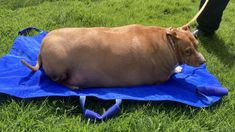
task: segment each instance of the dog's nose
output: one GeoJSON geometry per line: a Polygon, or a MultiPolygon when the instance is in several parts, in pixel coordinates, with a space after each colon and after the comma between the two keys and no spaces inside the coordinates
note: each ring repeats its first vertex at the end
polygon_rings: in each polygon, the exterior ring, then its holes
{"type": "Polygon", "coordinates": [[[200,65],[206,63],[206,60],[203,55],[199,52],[198,55],[198,60],[200,65]]]}

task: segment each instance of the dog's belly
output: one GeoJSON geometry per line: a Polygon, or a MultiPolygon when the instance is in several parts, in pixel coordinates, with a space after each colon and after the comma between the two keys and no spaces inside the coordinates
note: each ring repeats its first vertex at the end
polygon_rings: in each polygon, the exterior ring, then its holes
{"type": "Polygon", "coordinates": [[[116,71],[116,69],[111,69],[107,70],[102,68],[103,67],[98,68],[97,66],[98,69],[92,69],[86,68],[90,70],[82,70],[78,68],[77,71],[73,71],[69,77],[70,78],[66,80],[68,85],[74,86],[87,87],[119,87],[130,86],[141,85],[154,84],[166,81],[168,79],[169,75],[164,73],[159,72],[158,71],[159,75],[154,74],[150,69],[142,70],[141,71],[136,68],[134,69],[130,69],[126,68],[119,71],[116,71]]]}
{"type": "Polygon", "coordinates": [[[98,59],[98,58],[91,59],[88,61],[80,63],[77,63],[76,67],[71,68],[70,71],[68,71],[70,75],[68,81],[67,79],[67,84],[69,85],[73,85],[83,87],[120,87],[140,85],[155,84],[163,82],[169,79],[170,73],[172,67],[166,67],[163,62],[159,62],[158,64],[154,64],[149,60],[140,59],[138,60],[134,59],[129,56],[127,56],[121,59],[121,58],[117,59],[111,55],[108,57],[110,57],[109,61],[104,61],[108,59],[107,58],[102,61],[94,61],[98,59]]]}

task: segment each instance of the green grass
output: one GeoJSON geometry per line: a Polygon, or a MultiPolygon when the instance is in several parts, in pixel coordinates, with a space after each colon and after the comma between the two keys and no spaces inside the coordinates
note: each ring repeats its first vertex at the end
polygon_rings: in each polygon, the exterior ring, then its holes
{"type": "MultiPolygon", "coordinates": [[[[55,97],[31,99],[19,99],[7,95],[1,94],[0,101],[0,130],[3,131],[96,131],[190,131],[235,131],[235,65],[235,19],[234,15],[235,9],[235,2],[231,0],[227,8],[224,13],[223,20],[217,34],[212,38],[200,38],[201,44],[199,48],[206,58],[209,71],[215,75],[221,81],[222,85],[229,89],[229,95],[225,97],[219,102],[207,108],[200,109],[173,102],[148,102],[126,101],[121,105],[122,111],[119,116],[110,120],[100,122],[96,122],[85,119],[82,114],[77,97],[69,97],[65,98],[55,97]]],[[[191,0],[183,0],[179,1],[167,0],[82,0],[69,0],[65,1],[61,0],[0,0],[0,57],[9,52],[18,31],[28,26],[34,26],[47,31],[62,27],[120,26],[135,23],[168,27],[175,27],[183,25],[191,19],[197,12],[199,1],[191,0]]],[[[112,104],[112,102],[106,102],[91,98],[88,103],[88,107],[100,112],[112,104]]]]}

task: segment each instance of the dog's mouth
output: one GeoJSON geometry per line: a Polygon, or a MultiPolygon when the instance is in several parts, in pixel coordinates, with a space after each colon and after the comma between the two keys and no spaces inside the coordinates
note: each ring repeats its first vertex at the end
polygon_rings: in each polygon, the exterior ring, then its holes
{"type": "Polygon", "coordinates": [[[200,62],[198,66],[205,64],[206,64],[206,61],[201,61],[203,62],[200,62]]]}

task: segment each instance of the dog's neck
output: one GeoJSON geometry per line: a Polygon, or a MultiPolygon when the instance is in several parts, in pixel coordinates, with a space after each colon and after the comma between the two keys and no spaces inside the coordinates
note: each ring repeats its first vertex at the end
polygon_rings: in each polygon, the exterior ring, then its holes
{"type": "Polygon", "coordinates": [[[176,62],[176,66],[180,64],[181,63],[180,58],[180,56],[178,52],[176,43],[172,37],[168,36],[166,36],[169,43],[168,44],[170,48],[173,52],[173,55],[177,63],[176,62]]]}

